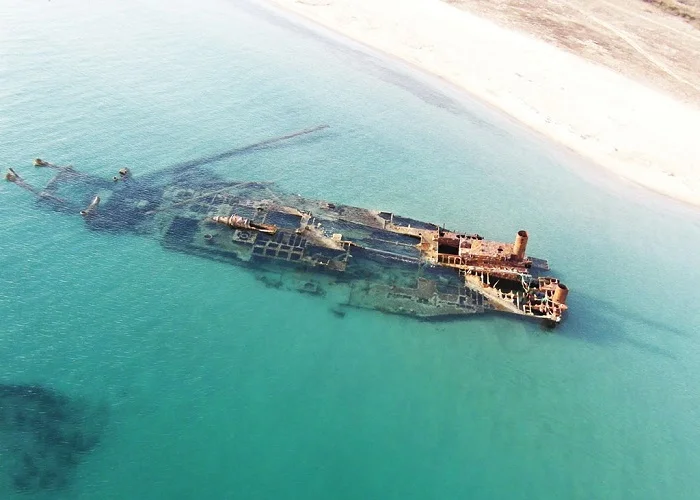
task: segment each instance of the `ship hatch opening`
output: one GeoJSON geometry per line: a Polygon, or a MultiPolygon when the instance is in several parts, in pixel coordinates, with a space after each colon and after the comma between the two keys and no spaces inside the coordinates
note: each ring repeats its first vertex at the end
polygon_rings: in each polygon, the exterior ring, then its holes
{"type": "Polygon", "coordinates": [[[457,247],[452,246],[443,244],[439,244],[438,249],[438,253],[440,254],[459,255],[459,248],[457,247]]]}
{"type": "Polygon", "coordinates": [[[460,240],[456,238],[450,237],[438,237],[438,253],[440,254],[459,255],[460,240]]]}
{"type": "MultiPolygon", "coordinates": [[[[494,286],[500,291],[506,293],[512,292],[516,293],[525,292],[521,281],[512,280],[500,278],[496,278],[498,283],[494,286]]],[[[494,283],[494,277],[491,277],[491,282],[494,283]]]]}

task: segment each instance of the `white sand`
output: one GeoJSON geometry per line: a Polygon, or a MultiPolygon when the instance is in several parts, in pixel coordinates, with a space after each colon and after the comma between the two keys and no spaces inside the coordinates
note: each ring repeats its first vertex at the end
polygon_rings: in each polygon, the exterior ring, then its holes
{"type": "Polygon", "coordinates": [[[632,181],[664,194],[700,206],[700,109],[694,107],[527,35],[506,29],[437,0],[271,0],[276,4],[376,49],[404,60],[453,83],[570,149],[632,181]]]}

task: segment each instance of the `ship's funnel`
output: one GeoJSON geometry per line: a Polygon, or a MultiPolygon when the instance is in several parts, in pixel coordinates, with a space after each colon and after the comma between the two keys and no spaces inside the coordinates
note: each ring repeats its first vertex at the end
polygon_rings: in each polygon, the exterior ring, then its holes
{"type": "Polygon", "coordinates": [[[520,261],[525,258],[526,249],[528,240],[528,234],[526,230],[521,230],[517,233],[513,249],[513,258],[520,261]]]}
{"type": "Polygon", "coordinates": [[[560,282],[556,288],[554,292],[552,300],[557,303],[561,304],[565,304],[567,299],[568,293],[568,287],[560,282]]]}

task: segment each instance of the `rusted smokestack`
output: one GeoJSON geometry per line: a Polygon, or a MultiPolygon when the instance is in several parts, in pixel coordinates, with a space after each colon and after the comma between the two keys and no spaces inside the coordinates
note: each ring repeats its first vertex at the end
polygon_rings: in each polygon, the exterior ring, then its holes
{"type": "Polygon", "coordinates": [[[526,250],[528,238],[528,234],[525,230],[521,230],[517,233],[513,249],[513,257],[517,260],[523,260],[525,257],[526,250]]]}
{"type": "Polygon", "coordinates": [[[552,300],[557,303],[561,304],[565,304],[568,294],[568,287],[560,282],[556,288],[554,292],[552,300]]]}

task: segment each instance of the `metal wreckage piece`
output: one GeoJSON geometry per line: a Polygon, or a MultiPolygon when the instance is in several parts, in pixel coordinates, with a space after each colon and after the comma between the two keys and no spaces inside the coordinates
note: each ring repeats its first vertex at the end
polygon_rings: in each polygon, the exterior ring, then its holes
{"type": "Polygon", "coordinates": [[[57,211],[82,215],[88,228],[93,230],[130,232],[157,237],[166,248],[254,269],[267,286],[327,296],[337,302],[332,311],[342,317],[347,306],[428,319],[496,311],[541,320],[549,327],[558,324],[565,314],[568,289],[557,278],[545,275],[549,268],[547,261],[526,255],[528,233],[518,230],[513,243],[489,241],[479,235],[449,230],[441,226],[388,213],[311,199],[278,191],[271,183],[226,181],[204,168],[206,164],[276,146],[283,142],[327,129],[326,124],[226,152],[174,165],[158,173],[136,178],[124,167],[110,180],[79,172],[71,166],[62,167],[37,159],[34,166],[56,169],[57,174],[42,191],[32,186],[11,168],[5,178],[32,193],[41,205],[57,211]]]}

